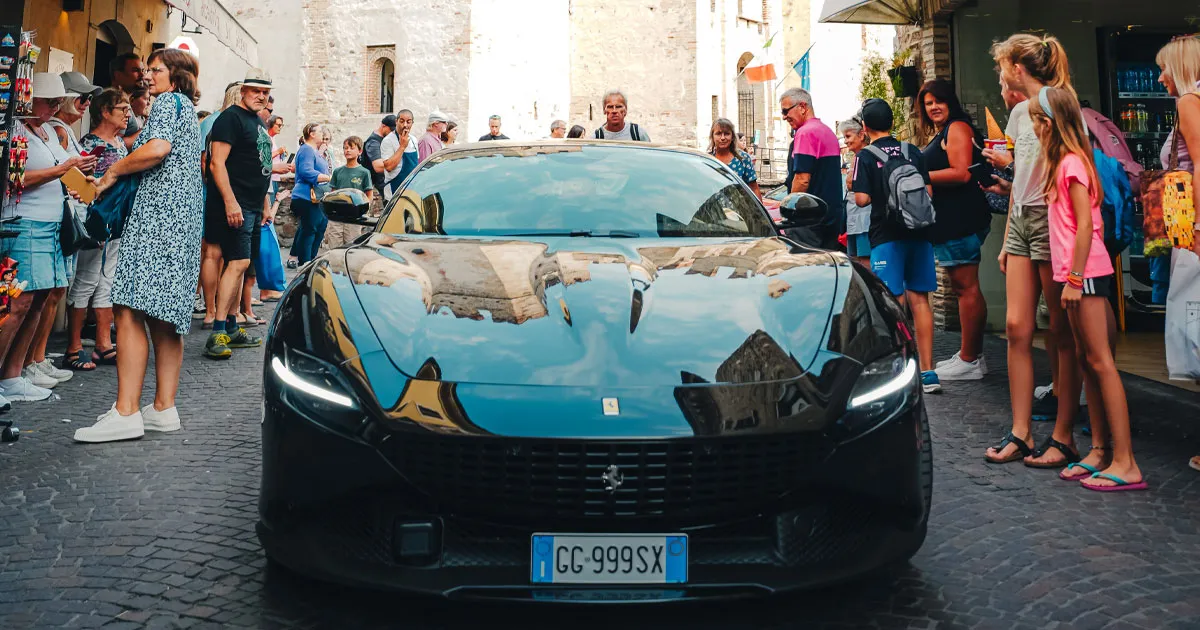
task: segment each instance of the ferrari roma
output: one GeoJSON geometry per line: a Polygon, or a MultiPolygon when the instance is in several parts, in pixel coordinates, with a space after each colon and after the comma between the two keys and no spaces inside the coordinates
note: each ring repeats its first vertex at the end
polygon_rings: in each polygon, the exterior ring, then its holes
{"type": "Polygon", "coordinates": [[[351,246],[331,251],[298,270],[270,325],[265,352],[259,538],[272,562],[322,580],[448,596],[566,601],[636,601],[755,595],[840,582],[912,556],[925,540],[932,487],[931,448],[910,325],[882,284],[843,255],[804,247],[782,234],[820,220],[825,211],[814,197],[793,194],[782,202],[783,226],[774,225],[761,203],[726,165],[690,149],[599,141],[487,142],[442,150],[422,163],[373,220],[353,194],[329,199],[328,216],[375,226],[351,246]]]}

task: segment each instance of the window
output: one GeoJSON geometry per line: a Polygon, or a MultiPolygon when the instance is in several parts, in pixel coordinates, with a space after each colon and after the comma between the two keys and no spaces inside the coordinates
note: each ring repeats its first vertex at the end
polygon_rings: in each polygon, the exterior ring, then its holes
{"type": "Polygon", "coordinates": [[[378,79],[380,87],[379,113],[393,113],[394,106],[395,64],[389,59],[382,59],[379,65],[379,77],[378,79]]]}

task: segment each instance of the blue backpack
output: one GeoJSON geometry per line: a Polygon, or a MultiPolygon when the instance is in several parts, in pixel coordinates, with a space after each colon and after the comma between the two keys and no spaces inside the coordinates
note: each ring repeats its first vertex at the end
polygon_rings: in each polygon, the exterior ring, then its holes
{"type": "Polygon", "coordinates": [[[1104,195],[1101,207],[1101,213],[1104,224],[1104,239],[1106,248],[1112,257],[1128,247],[1134,238],[1135,222],[1135,203],[1128,176],[1124,168],[1118,160],[1109,156],[1096,147],[1093,154],[1098,176],[1101,182],[1104,195]]]}

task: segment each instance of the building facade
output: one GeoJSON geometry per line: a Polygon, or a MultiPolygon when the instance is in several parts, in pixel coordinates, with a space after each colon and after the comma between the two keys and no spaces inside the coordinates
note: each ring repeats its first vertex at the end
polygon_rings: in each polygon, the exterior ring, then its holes
{"type": "Polygon", "coordinates": [[[275,77],[276,113],[293,122],[292,132],[307,122],[325,122],[337,139],[370,133],[384,114],[406,108],[414,111],[418,136],[429,113],[438,108],[460,124],[460,143],[485,135],[489,116],[501,115],[505,134],[514,138],[546,138],[552,121],[562,119],[592,131],[604,123],[601,96],[609,89],[621,89],[629,98],[630,120],[639,124],[658,142],[705,146],[713,117],[727,117],[766,141],[785,133],[775,109],[776,82],[751,86],[737,75],[748,64],[774,62],[782,80],[791,63],[789,37],[808,38],[808,22],[783,29],[784,13],[808,16],[807,0],[521,0],[519,11],[509,0],[227,0],[227,5],[249,31],[259,36],[259,63],[275,77]],[[775,43],[765,51],[763,45],[776,33],[775,43]]]}

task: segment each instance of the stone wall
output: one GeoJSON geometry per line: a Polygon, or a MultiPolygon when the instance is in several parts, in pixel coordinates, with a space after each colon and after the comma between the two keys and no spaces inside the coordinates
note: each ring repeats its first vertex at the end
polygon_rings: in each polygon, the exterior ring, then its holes
{"type": "Polygon", "coordinates": [[[645,128],[655,142],[697,145],[696,0],[644,0],[636,3],[607,0],[571,0],[571,120],[592,130],[603,124],[604,116],[600,101],[606,90],[623,89],[629,100],[629,120],[645,128]]]}

